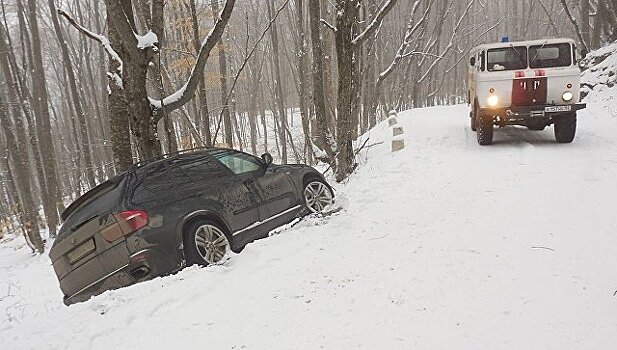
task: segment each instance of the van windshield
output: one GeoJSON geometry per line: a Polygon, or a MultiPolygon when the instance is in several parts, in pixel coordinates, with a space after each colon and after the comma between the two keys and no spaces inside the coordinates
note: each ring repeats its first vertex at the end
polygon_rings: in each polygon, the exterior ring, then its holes
{"type": "Polygon", "coordinates": [[[564,67],[570,66],[572,63],[572,56],[571,45],[567,43],[562,44],[540,45],[529,47],[530,68],[541,68],[564,67]]]}
{"type": "Polygon", "coordinates": [[[487,50],[487,67],[489,72],[498,71],[513,70],[526,69],[528,65],[527,58],[527,47],[523,46],[512,46],[510,47],[487,50]]]}

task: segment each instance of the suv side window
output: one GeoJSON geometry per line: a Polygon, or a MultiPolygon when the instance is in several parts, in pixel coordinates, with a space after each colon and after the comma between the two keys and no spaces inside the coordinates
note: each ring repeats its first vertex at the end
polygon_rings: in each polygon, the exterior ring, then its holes
{"type": "Polygon", "coordinates": [[[183,156],[169,161],[169,165],[172,172],[176,178],[181,177],[185,177],[190,182],[197,182],[207,178],[208,179],[220,178],[228,176],[229,174],[228,170],[221,165],[214,159],[203,153],[200,154],[183,156]]]}
{"type": "Polygon", "coordinates": [[[244,153],[231,150],[214,150],[210,152],[213,157],[217,159],[225,166],[231,170],[234,174],[239,175],[263,170],[262,164],[254,157],[244,153]]]}

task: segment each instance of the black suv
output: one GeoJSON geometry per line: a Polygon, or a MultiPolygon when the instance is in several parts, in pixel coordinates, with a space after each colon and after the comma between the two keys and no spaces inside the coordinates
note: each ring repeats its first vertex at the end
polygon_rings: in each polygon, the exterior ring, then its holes
{"type": "Polygon", "coordinates": [[[185,266],[193,264],[209,265],[221,262],[229,250],[239,252],[248,243],[267,236],[271,230],[304,215],[328,210],[333,204],[333,191],[322,175],[313,168],[305,165],[272,165],[272,155],[264,154],[261,159],[245,153],[228,149],[209,148],[168,155],[134,166],[127,171],[99,185],[72,203],[62,215],[64,223],[49,253],[67,304],[83,301],[102,292],[178,271],[185,266]]]}

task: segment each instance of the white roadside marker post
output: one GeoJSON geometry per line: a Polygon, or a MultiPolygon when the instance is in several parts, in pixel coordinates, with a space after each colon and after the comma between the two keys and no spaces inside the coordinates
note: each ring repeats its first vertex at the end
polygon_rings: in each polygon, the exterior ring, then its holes
{"type": "Polygon", "coordinates": [[[392,136],[391,147],[392,153],[403,149],[405,145],[404,144],[404,131],[403,127],[398,125],[397,115],[396,111],[393,110],[389,112],[388,123],[392,131],[392,136]]]}

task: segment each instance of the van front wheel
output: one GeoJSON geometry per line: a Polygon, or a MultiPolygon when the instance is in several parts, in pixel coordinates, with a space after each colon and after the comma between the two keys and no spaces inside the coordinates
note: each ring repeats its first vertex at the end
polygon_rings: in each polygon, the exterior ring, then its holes
{"type": "Polygon", "coordinates": [[[576,113],[570,113],[556,117],[554,125],[554,130],[556,141],[559,143],[571,143],[574,139],[576,133],[577,121],[576,113]]]}
{"type": "Polygon", "coordinates": [[[484,116],[480,114],[477,119],[477,140],[479,145],[491,145],[493,142],[493,133],[494,129],[493,124],[493,118],[484,116]]]}

